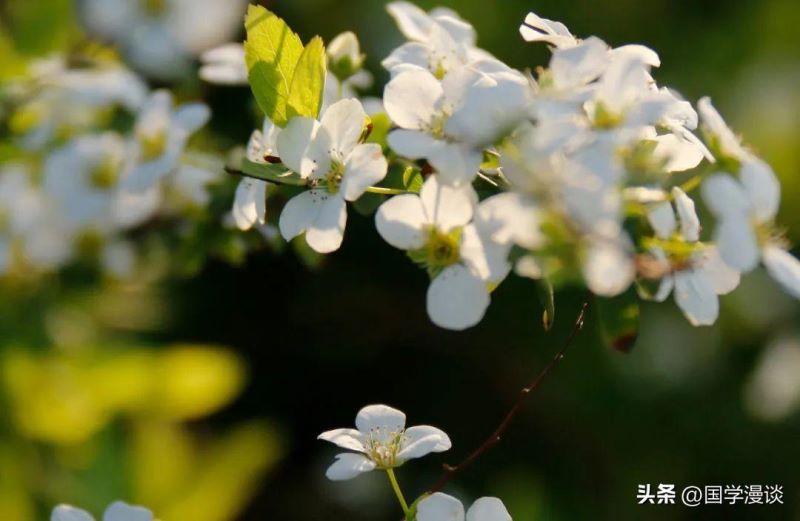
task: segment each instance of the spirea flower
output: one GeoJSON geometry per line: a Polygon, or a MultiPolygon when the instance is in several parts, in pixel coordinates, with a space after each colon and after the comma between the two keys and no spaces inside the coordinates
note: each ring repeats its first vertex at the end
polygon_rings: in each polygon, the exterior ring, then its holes
{"type": "MultiPolygon", "coordinates": [[[[245,177],[240,181],[236,191],[232,212],[236,224],[240,230],[247,230],[257,223],[264,224],[265,220],[268,183],[262,180],[245,177]]],[[[247,149],[247,157],[249,161],[264,164],[280,162],[277,149],[277,141],[280,129],[265,117],[262,130],[255,130],[251,136],[247,149]]]]}
{"type": "Polygon", "coordinates": [[[336,455],[336,461],[327,471],[326,476],[332,480],[348,480],[362,473],[377,469],[388,469],[400,466],[408,460],[418,458],[433,452],[442,452],[450,449],[451,445],[449,437],[440,429],[425,425],[406,428],[406,417],[403,412],[385,405],[370,405],[361,409],[356,416],[356,429],[344,428],[325,431],[318,438],[356,452],[336,455]]]}
{"type": "MultiPolygon", "coordinates": [[[[153,521],[153,516],[152,512],[145,508],[137,506],[133,506],[120,501],[117,501],[108,506],[103,515],[102,521],[153,521]]],[[[81,509],[67,505],[59,505],[53,509],[50,519],[50,521],[94,521],[94,518],[87,512],[81,509]]]]}
{"type": "Polygon", "coordinates": [[[421,500],[417,506],[416,520],[421,521],[513,521],[511,517],[501,500],[494,497],[483,497],[476,500],[465,514],[464,506],[460,501],[453,497],[443,493],[437,492],[421,500]]]}

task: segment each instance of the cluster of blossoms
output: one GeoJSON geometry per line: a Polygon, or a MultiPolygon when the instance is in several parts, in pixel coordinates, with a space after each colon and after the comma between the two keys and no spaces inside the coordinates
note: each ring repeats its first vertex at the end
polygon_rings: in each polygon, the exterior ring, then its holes
{"type": "MultiPolygon", "coordinates": [[[[368,99],[366,111],[348,84],[364,62],[357,40],[350,32],[337,38],[328,48],[329,82],[338,85],[334,99],[329,87],[319,121],[306,117],[290,118],[284,129],[266,122],[264,131],[253,134],[247,160],[280,170],[267,181],[276,184],[290,184],[305,188],[284,207],[277,224],[287,241],[303,233],[310,248],[328,254],[341,246],[347,221],[347,204],[368,192],[392,196],[379,207],[374,218],[379,235],[426,270],[431,279],[426,305],[432,322],[456,331],[476,325],[486,313],[492,291],[512,272],[557,286],[580,283],[599,296],[614,297],[635,287],[641,298],[662,301],[671,293],[692,325],[714,324],[719,312],[718,296],[736,289],[741,275],[761,263],[790,294],[800,298],[800,262],[789,254],[775,222],[781,191],[773,170],[742,145],[706,97],[695,108],[669,88],[657,86],[651,71],[661,63],[655,51],[638,44],[612,48],[597,37],[575,38],[564,25],[529,14],[519,31],[526,41],[548,44],[553,54],[547,67],[538,67],[535,75],[514,70],[477,46],[474,28],[447,8],[426,12],[407,2],[393,2],[387,7],[407,41],[381,63],[392,74],[380,101],[368,99]],[[714,227],[702,227],[690,192],[698,187],[714,218],[714,227]],[[389,117],[392,129],[383,141],[370,139],[374,121],[389,117]],[[398,168],[404,170],[402,186],[392,185],[387,174],[398,168]]],[[[265,219],[267,191],[265,180],[244,179],[233,206],[237,224],[244,229],[265,219]]],[[[247,73],[242,48],[228,47],[212,52],[204,74],[207,79],[227,83],[244,81],[247,73]]]]}
{"type": "Polygon", "coordinates": [[[221,178],[222,160],[212,155],[186,151],[189,138],[208,122],[210,111],[202,102],[176,105],[170,92],[165,90],[150,91],[142,79],[113,60],[100,58],[75,67],[62,57],[33,63],[28,76],[5,86],[4,93],[15,108],[8,121],[13,140],[21,152],[0,168],[0,275],[21,266],[41,271],[59,268],[85,254],[96,257],[108,273],[118,277],[131,276],[136,260],[134,244],[126,238],[130,231],[159,216],[188,213],[192,208],[205,206],[209,200],[208,186],[221,178]]]}

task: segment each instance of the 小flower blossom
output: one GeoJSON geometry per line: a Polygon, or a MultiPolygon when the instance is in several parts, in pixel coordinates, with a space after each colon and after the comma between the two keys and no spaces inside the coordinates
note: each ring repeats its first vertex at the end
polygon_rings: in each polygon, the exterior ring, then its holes
{"type": "Polygon", "coordinates": [[[393,197],[383,204],[376,214],[376,226],[379,233],[390,245],[406,251],[413,261],[426,268],[432,279],[427,294],[427,312],[434,323],[447,329],[462,330],[473,326],[481,320],[490,302],[490,289],[504,279],[510,268],[507,260],[510,244],[497,242],[491,237],[492,223],[472,222],[476,214],[477,196],[472,186],[453,187],[441,184],[434,175],[425,182],[419,194],[406,194],[393,197]]]}
{"type": "Polygon", "coordinates": [[[658,290],[652,298],[661,303],[673,292],[676,302],[692,325],[711,325],[716,321],[719,311],[718,295],[724,295],[734,290],[739,285],[740,273],[722,262],[716,247],[700,243],[700,223],[695,211],[694,202],[678,187],[672,189],[674,206],[669,202],[658,204],[648,214],[648,218],[657,235],[650,251],[664,271],[658,290]]]}
{"type": "Polygon", "coordinates": [[[520,74],[511,72],[491,76],[472,69],[462,69],[447,75],[441,83],[427,70],[416,68],[399,73],[386,87],[384,94],[384,105],[388,115],[401,128],[390,133],[388,138],[389,144],[396,152],[411,159],[427,159],[440,175],[443,182],[454,185],[471,182],[476,175],[482,161],[483,150],[512,130],[525,114],[525,108],[529,100],[529,84],[520,74]]]}
{"type": "Polygon", "coordinates": [[[477,499],[466,512],[462,503],[455,498],[441,492],[437,492],[421,500],[417,506],[416,520],[421,521],[512,521],[512,517],[500,499],[493,497],[484,497],[477,499]]]}
{"type": "Polygon", "coordinates": [[[327,47],[326,51],[329,69],[339,81],[345,81],[359,71],[363,64],[365,57],[361,52],[358,40],[356,36],[353,32],[348,31],[340,34],[331,40],[327,47]]]}
{"type": "MultiPolygon", "coordinates": [[[[130,505],[121,501],[116,501],[107,507],[102,517],[102,521],[153,521],[153,515],[151,511],[142,507],[130,505]]],[[[59,505],[52,510],[50,521],[94,521],[92,515],[81,509],[67,505],[59,505]]]]}
{"type": "Polygon", "coordinates": [[[279,227],[284,239],[290,240],[304,232],[306,241],[311,248],[320,253],[327,253],[337,250],[341,245],[347,218],[346,201],[355,201],[371,186],[381,181],[386,175],[388,166],[380,145],[361,143],[367,117],[359,100],[347,99],[336,103],[325,111],[320,121],[303,117],[293,118],[277,138],[277,146],[282,163],[308,182],[309,189],[291,199],[284,208],[279,219],[279,227]]]}
{"type": "Polygon", "coordinates": [[[150,190],[178,166],[182,154],[191,135],[204,126],[210,117],[210,109],[202,103],[190,103],[174,107],[173,98],[169,91],[160,90],[153,93],[141,109],[134,128],[134,139],[132,143],[132,153],[136,165],[124,182],[124,188],[132,192],[140,193],[150,190]]]}
{"type": "MultiPolygon", "coordinates": [[[[232,212],[237,227],[242,230],[247,230],[257,223],[264,224],[266,215],[266,202],[268,187],[268,183],[262,180],[245,177],[239,183],[236,192],[232,212]]],[[[281,129],[272,123],[269,119],[265,117],[262,130],[254,130],[247,147],[247,159],[252,162],[266,164],[279,162],[277,147],[277,139],[281,129]]]]}
{"type": "Polygon", "coordinates": [[[202,65],[199,71],[200,78],[207,82],[222,85],[246,85],[248,80],[248,72],[245,60],[245,53],[242,43],[229,43],[212,49],[203,53],[200,58],[202,65]]]}
{"type": "Polygon", "coordinates": [[[325,474],[329,479],[338,481],[351,479],[362,473],[378,469],[389,469],[400,466],[410,459],[415,459],[433,452],[443,452],[451,448],[451,442],[447,434],[435,427],[425,425],[406,428],[406,417],[403,412],[385,405],[370,405],[361,409],[356,416],[356,429],[344,428],[327,431],[319,435],[318,439],[331,442],[338,446],[356,452],[339,454],[325,474]]]}

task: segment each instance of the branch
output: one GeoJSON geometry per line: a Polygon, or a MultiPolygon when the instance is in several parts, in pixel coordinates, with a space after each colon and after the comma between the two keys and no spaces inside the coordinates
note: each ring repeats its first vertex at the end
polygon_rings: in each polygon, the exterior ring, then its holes
{"type": "Polygon", "coordinates": [[[460,463],[454,466],[444,465],[445,472],[435,484],[428,490],[428,494],[438,492],[460,472],[499,442],[521,409],[527,399],[534,390],[538,388],[548,375],[563,358],[578,333],[583,327],[586,313],[589,306],[589,301],[585,301],[571,331],[564,344],[554,357],[529,384],[521,389],[517,400],[492,434],[476,449],[460,463]]]}

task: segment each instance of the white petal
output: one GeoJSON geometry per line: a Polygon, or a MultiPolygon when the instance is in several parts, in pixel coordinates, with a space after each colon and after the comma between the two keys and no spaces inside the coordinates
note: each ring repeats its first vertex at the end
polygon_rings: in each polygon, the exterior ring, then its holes
{"type": "Polygon", "coordinates": [[[635,266],[627,249],[621,244],[617,244],[614,238],[601,239],[590,239],[583,264],[583,273],[589,288],[592,292],[598,295],[610,297],[618,295],[625,291],[633,281],[635,274],[635,266]]]}
{"type": "Polygon", "coordinates": [[[257,222],[264,223],[266,208],[266,197],[267,183],[263,181],[249,178],[242,179],[237,187],[232,212],[237,227],[242,230],[248,230],[257,222]]]}
{"type": "Polygon", "coordinates": [[[444,328],[454,330],[463,330],[478,324],[483,317],[490,302],[490,298],[486,283],[474,275],[469,268],[460,264],[456,264],[445,269],[431,282],[427,294],[427,310],[432,321],[437,325],[444,328]]]}
{"type": "Polygon", "coordinates": [[[428,14],[414,4],[404,1],[390,2],[386,8],[391,17],[394,19],[399,29],[404,36],[410,40],[423,41],[427,40],[430,29],[434,22],[428,14]]]}
{"type": "Polygon", "coordinates": [[[789,253],[779,247],[770,245],[763,250],[763,262],[770,276],[776,281],[790,294],[800,300],[800,261],[789,253]]]}
{"type": "Polygon", "coordinates": [[[679,187],[673,187],[672,192],[680,222],[681,234],[685,240],[692,242],[698,242],[701,228],[698,216],[695,209],[695,202],[690,198],[679,187]]]}
{"type": "Polygon", "coordinates": [[[482,234],[473,223],[463,228],[460,249],[460,254],[463,262],[468,265],[477,276],[483,280],[498,283],[506,277],[512,267],[508,259],[512,245],[497,243],[485,234],[482,234]]]}
{"type": "Polygon", "coordinates": [[[323,197],[328,195],[319,190],[308,190],[297,195],[287,202],[281,213],[279,220],[279,226],[281,233],[285,240],[289,241],[307,230],[316,219],[322,205],[323,197]]]}
{"type": "Polygon", "coordinates": [[[392,51],[390,55],[380,63],[386,69],[392,72],[393,76],[399,74],[409,66],[427,69],[430,62],[430,48],[426,45],[415,42],[411,42],[402,45],[392,51]]]}
{"type": "Polygon", "coordinates": [[[341,428],[324,432],[319,435],[317,439],[327,441],[335,444],[340,447],[360,452],[365,452],[364,441],[364,436],[358,430],[345,428],[341,428]]]}
{"type": "Polygon", "coordinates": [[[180,106],[176,111],[174,115],[174,121],[180,128],[188,134],[191,134],[206,124],[210,118],[211,114],[210,109],[205,104],[199,103],[191,103],[180,106]]]}
{"type": "Polygon", "coordinates": [[[330,144],[334,156],[343,160],[350,154],[360,139],[367,119],[367,115],[359,101],[354,99],[343,99],[330,106],[323,115],[321,121],[321,127],[327,131],[331,139],[330,144]]]}
{"type": "Polygon", "coordinates": [[[478,149],[459,143],[445,143],[444,145],[434,150],[428,158],[432,166],[436,169],[442,182],[453,186],[468,185],[476,176],[482,160],[482,152],[478,149]]]}
{"type": "Polygon", "coordinates": [[[696,270],[702,273],[714,290],[717,295],[723,295],[729,293],[738,287],[741,277],[740,272],[731,267],[723,261],[716,246],[710,246],[700,251],[696,270]]]}
{"type": "Polygon", "coordinates": [[[414,130],[421,130],[427,127],[439,110],[443,94],[442,86],[431,73],[426,70],[419,69],[400,73],[387,84],[384,93],[384,105],[387,113],[394,123],[403,128],[414,130]]]}
{"type": "Polygon", "coordinates": [[[464,521],[465,517],[464,508],[460,501],[453,497],[439,492],[437,492],[420,501],[417,507],[417,521],[464,521]]]}
{"type": "Polygon", "coordinates": [[[743,159],[748,155],[741,145],[738,139],[712,104],[710,98],[704,97],[698,101],[698,112],[706,128],[711,134],[717,138],[722,153],[737,159],[743,159]]]}
{"type": "Polygon", "coordinates": [[[725,262],[733,268],[742,272],[749,272],[757,266],[760,254],[757,239],[751,223],[747,215],[730,214],[717,222],[714,236],[720,255],[725,262]]]}
{"type": "Polygon", "coordinates": [[[760,159],[753,158],[743,162],[740,171],[741,183],[751,202],[754,215],[759,222],[767,222],[775,219],[780,203],[780,184],[775,174],[770,166],[760,159]]]}
{"type": "Polygon", "coordinates": [[[422,426],[414,426],[405,430],[404,435],[404,445],[402,450],[398,454],[398,458],[405,460],[418,458],[432,452],[443,452],[449,450],[452,444],[447,434],[438,428],[431,426],[424,425],[422,426]]]}
{"type": "Polygon", "coordinates": [[[599,77],[608,66],[608,46],[601,39],[594,37],[590,37],[573,47],[559,49],[554,52],[550,62],[550,68],[556,88],[564,90],[582,87],[599,77]]]}
{"type": "Polygon", "coordinates": [[[701,189],[704,200],[714,215],[721,216],[733,213],[742,214],[749,212],[750,208],[750,202],[747,194],[741,185],[734,180],[729,174],[715,174],[708,177],[702,184],[701,189]]]}
{"type": "Polygon", "coordinates": [[[466,517],[466,521],[512,521],[510,514],[500,499],[495,497],[482,497],[474,502],[467,512],[466,517]]]}
{"type": "Polygon", "coordinates": [[[663,159],[666,163],[664,167],[667,172],[682,172],[694,168],[702,161],[705,156],[705,149],[702,144],[686,140],[673,133],[656,136],[655,139],[657,144],[653,154],[656,158],[663,159]]]}
{"type": "Polygon", "coordinates": [[[405,194],[393,197],[381,205],[376,213],[375,219],[377,231],[386,242],[399,249],[408,250],[421,248],[425,242],[425,227],[428,222],[420,197],[413,194],[405,194]]]}
{"type": "Polygon", "coordinates": [[[611,51],[612,57],[624,54],[630,55],[636,57],[641,61],[646,64],[653,67],[660,67],[661,63],[659,56],[655,51],[643,45],[637,44],[628,44],[616,48],[611,51]]]}
{"type": "Polygon", "coordinates": [[[375,144],[362,144],[355,148],[347,161],[346,168],[340,189],[343,191],[345,199],[349,201],[354,201],[362,195],[367,188],[380,182],[386,175],[388,167],[387,159],[383,156],[381,145],[375,144]]]}
{"type": "Polygon", "coordinates": [[[675,217],[675,213],[670,202],[665,202],[655,206],[649,210],[647,215],[649,223],[655,231],[657,236],[662,239],[669,239],[677,228],[677,223],[675,217]]]}
{"type": "Polygon", "coordinates": [[[427,220],[427,222],[435,224],[441,231],[448,232],[454,228],[466,225],[472,218],[477,200],[477,195],[471,185],[464,185],[460,187],[454,187],[442,184],[438,181],[438,176],[434,175],[428,178],[421,189],[420,196],[427,220]]]}
{"type": "Polygon", "coordinates": [[[576,44],[577,41],[562,23],[542,18],[531,12],[526,17],[524,23],[520,26],[519,31],[524,40],[528,42],[536,42],[540,41],[549,43],[557,47],[568,47],[576,44]]]}
{"type": "Polygon", "coordinates": [[[306,241],[311,248],[319,253],[330,253],[340,248],[342,242],[347,218],[345,201],[341,194],[333,195],[326,194],[322,195],[323,200],[320,205],[320,209],[313,222],[306,232],[306,241]]]}
{"type": "Polygon", "coordinates": [[[502,244],[516,244],[528,249],[535,249],[540,247],[545,239],[541,231],[541,218],[539,209],[534,199],[515,193],[507,192],[492,196],[481,202],[478,206],[475,218],[476,224],[484,231],[490,233],[492,240],[502,244]]]}
{"type": "Polygon", "coordinates": [[[81,509],[66,505],[59,505],[53,509],[50,519],[52,521],[94,521],[92,516],[87,512],[81,509]]]}
{"type": "Polygon", "coordinates": [[[693,270],[687,270],[674,273],[675,287],[674,294],[676,302],[692,325],[712,325],[717,319],[719,312],[719,304],[717,295],[707,279],[693,270]]]}
{"type": "Polygon", "coordinates": [[[319,123],[311,118],[297,117],[290,120],[287,126],[280,134],[277,139],[277,147],[282,163],[300,175],[307,176],[308,172],[302,172],[302,161],[312,140],[315,136],[319,127],[319,123]]]}
{"type": "Polygon", "coordinates": [[[376,464],[362,454],[346,453],[336,455],[336,461],[326,470],[326,477],[331,480],[336,481],[340,481],[352,479],[362,473],[371,471],[375,469],[376,464]]]}
{"type": "Polygon", "coordinates": [[[387,138],[389,146],[398,154],[412,160],[430,157],[445,146],[445,142],[438,140],[427,134],[421,131],[399,129],[391,132],[387,138]]]}
{"type": "Polygon", "coordinates": [[[357,414],[355,424],[357,428],[361,433],[366,435],[373,431],[401,432],[405,426],[406,418],[405,414],[400,410],[381,404],[376,404],[363,407],[357,414]]]}
{"type": "Polygon", "coordinates": [[[153,514],[147,509],[142,507],[130,505],[120,501],[118,501],[111,504],[104,513],[103,517],[103,521],[153,521],[153,514]]]}

